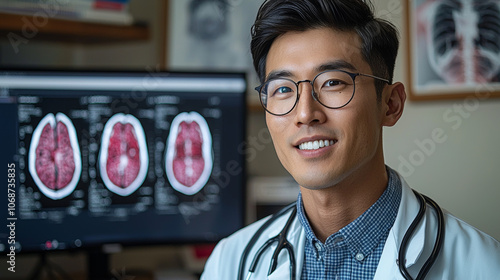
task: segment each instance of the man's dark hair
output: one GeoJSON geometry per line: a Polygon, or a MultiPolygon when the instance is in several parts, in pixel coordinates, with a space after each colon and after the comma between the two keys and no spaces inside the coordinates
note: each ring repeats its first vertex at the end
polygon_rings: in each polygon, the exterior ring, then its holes
{"type": "MultiPolygon", "coordinates": [[[[371,4],[361,0],[266,0],[260,8],[251,31],[252,36],[251,51],[253,58],[253,63],[261,82],[265,82],[265,71],[267,55],[272,44],[279,36],[291,31],[305,31],[318,28],[326,27],[345,32],[354,32],[361,38],[361,51],[364,59],[370,66],[373,74],[387,79],[392,83],[394,69],[399,43],[397,30],[392,24],[382,19],[375,18],[371,4]]],[[[384,86],[384,82],[376,80],[375,85],[378,99],[380,100],[381,93],[384,86]]]]}

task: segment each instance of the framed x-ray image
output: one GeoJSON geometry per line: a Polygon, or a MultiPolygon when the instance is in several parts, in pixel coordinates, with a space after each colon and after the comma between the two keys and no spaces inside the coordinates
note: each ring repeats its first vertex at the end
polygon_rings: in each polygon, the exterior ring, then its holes
{"type": "Polygon", "coordinates": [[[408,74],[410,98],[414,100],[424,100],[462,98],[474,98],[483,99],[500,95],[500,0],[415,0],[405,2],[407,15],[408,53],[408,60],[409,69],[408,74]]]}
{"type": "Polygon", "coordinates": [[[251,31],[258,9],[265,0],[168,0],[168,17],[167,26],[168,34],[166,38],[168,47],[166,51],[166,65],[168,69],[183,71],[235,71],[247,73],[248,89],[247,100],[250,106],[261,109],[257,93],[253,90],[259,83],[257,76],[253,67],[250,49],[251,31]]]}

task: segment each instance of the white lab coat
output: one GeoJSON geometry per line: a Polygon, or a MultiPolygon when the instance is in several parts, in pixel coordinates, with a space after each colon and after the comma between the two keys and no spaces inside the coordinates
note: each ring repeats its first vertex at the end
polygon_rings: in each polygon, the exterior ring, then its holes
{"type": "MultiPolygon", "coordinates": [[[[447,212],[443,210],[445,215],[446,232],[443,246],[440,254],[425,279],[460,280],[478,280],[482,279],[487,280],[500,279],[500,243],[493,238],[481,232],[447,212]]],[[[374,279],[379,280],[404,279],[400,273],[396,261],[398,257],[398,248],[408,227],[414,219],[419,209],[419,202],[403,178],[399,176],[402,182],[402,198],[395,222],[388,236],[374,279]]],[[[237,280],[238,269],[241,256],[245,246],[267,218],[251,224],[219,242],[208,260],[201,278],[203,280],[237,280]]],[[[433,248],[437,229],[437,217],[432,207],[428,207],[423,220],[419,225],[411,240],[406,253],[408,271],[415,278],[433,248]]],[[[271,256],[277,246],[274,245],[263,255],[256,270],[250,279],[290,279],[290,266],[288,254],[284,249],[279,256],[277,270],[267,277],[271,256]]],[[[304,255],[305,233],[299,221],[295,218],[286,238],[293,244],[296,261],[296,277],[300,278],[304,255]]],[[[257,250],[270,238],[275,236],[280,232],[289,216],[288,213],[273,223],[263,233],[251,251],[247,260],[244,276],[247,277],[248,270],[257,250]]]]}

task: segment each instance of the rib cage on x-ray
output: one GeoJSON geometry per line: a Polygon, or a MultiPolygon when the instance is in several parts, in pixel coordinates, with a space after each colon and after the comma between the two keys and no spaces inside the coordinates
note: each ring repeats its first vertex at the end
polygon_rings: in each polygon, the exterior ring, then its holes
{"type": "Polygon", "coordinates": [[[443,0],[432,3],[426,12],[428,16],[427,27],[427,38],[430,64],[433,68],[446,82],[456,84],[470,84],[490,82],[496,77],[500,69],[500,1],[496,0],[443,0]]]}

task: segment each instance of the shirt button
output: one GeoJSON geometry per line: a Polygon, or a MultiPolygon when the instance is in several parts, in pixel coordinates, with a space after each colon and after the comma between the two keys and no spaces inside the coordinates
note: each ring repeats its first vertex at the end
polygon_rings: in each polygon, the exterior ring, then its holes
{"type": "Polygon", "coordinates": [[[342,237],[336,237],[334,240],[335,243],[338,243],[343,241],[345,239],[342,237]]]}
{"type": "Polygon", "coordinates": [[[357,253],[355,257],[357,261],[363,261],[365,257],[364,254],[360,253],[357,253]]]}
{"type": "Polygon", "coordinates": [[[318,251],[322,251],[322,247],[319,243],[315,243],[315,246],[318,251]]]}

